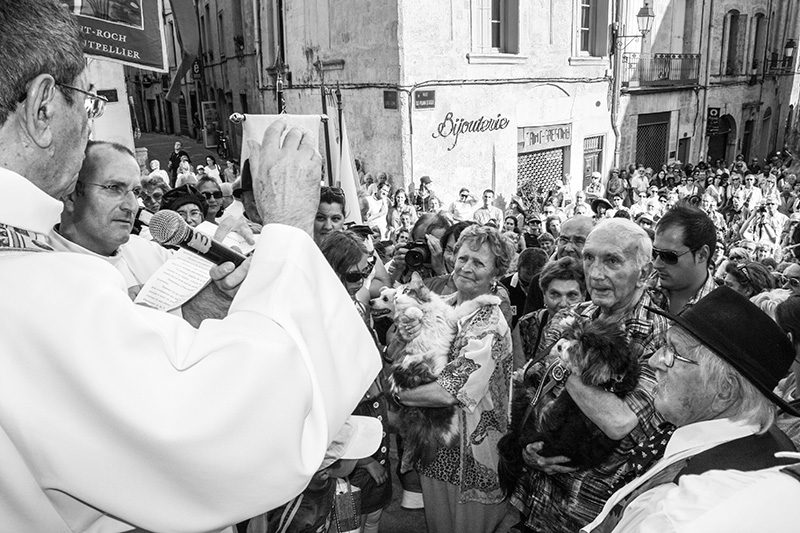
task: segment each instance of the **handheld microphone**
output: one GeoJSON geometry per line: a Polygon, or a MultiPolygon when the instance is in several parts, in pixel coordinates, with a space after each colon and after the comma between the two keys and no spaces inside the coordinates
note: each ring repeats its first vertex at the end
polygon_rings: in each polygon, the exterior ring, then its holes
{"type": "Polygon", "coordinates": [[[239,266],[247,257],[234,250],[191,228],[177,212],[169,210],[160,210],[151,217],[149,228],[151,235],[157,243],[167,246],[179,246],[201,256],[217,265],[230,261],[239,266]]]}

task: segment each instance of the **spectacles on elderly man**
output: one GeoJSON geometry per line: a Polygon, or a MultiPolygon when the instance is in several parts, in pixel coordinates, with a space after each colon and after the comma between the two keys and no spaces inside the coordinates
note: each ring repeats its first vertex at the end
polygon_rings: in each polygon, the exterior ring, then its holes
{"type": "Polygon", "coordinates": [[[60,83],[55,83],[58,87],[75,91],[84,94],[84,106],[86,110],[88,119],[94,119],[102,116],[108,99],[93,92],[84,90],[76,87],[60,83]]]}
{"type": "Polygon", "coordinates": [[[687,364],[700,365],[697,361],[684,357],[677,353],[674,346],[668,342],[659,350],[664,365],[668,368],[673,367],[676,360],[680,361],[687,364]]]}
{"type": "MultiPolygon", "coordinates": [[[[92,119],[99,118],[104,112],[105,106],[108,101],[106,97],[96,94],[96,92],[89,91],[58,82],[56,82],[55,86],[62,90],[67,89],[82,93],[84,96],[84,107],[85,107],[88,119],[92,119]]],[[[18,97],[17,101],[20,103],[25,101],[28,93],[24,92],[18,97]]]]}
{"type": "Polygon", "coordinates": [[[558,244],[564,246],[570,243],[576,246],[581,247],[585,246],[586,238],[582,236],[574,236],[570,237],[565,235],[560,235],[558,238],[558,244]]]}

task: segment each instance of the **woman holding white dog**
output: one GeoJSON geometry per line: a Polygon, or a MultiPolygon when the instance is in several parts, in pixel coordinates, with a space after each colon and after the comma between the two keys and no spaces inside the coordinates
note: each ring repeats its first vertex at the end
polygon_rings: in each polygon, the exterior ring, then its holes
{"type": "MultiPolygon", "coordinates": [[[[495,530],[505,516],[507,506],[500,488],[497,473],[497,443],[507,430],[509,383],[512,366],[512,351],[510,329],[500,309],[498,303],[485,305],[459,321],[458,330],[452,344],[447,364],[436,381],[393,395],[396,401],[408,407],[435,407],[458,406],[459,443],[451,448],[439,448],[435,460],[426,466],[416,465],[421,474],[428,533],[470,532],[481,533],[495,530]]],[[[512,244],[493,227],[474,225],[464,230],[456,245],[453,278],[457,292],[444,298],[454,307],[482,295],[491,295],[498,280],[506,273],[514,253],[512,244]]],[[[400,324],[399,336],[407,341],[419,333],[419,326],[411,324],[400,324]]]]}

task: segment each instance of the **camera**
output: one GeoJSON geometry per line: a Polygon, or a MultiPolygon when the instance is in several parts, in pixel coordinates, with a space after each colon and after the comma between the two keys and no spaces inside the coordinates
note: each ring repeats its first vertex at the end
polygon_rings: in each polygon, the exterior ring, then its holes
{"type": "Polygon", "coordinates": [[[405,258],[405,262],[408,268],[412,270],[417,270],[422,268],[423,264],[431,262],[431,253],[426,240],[422,239],[408,243],[405,258]]]}
{"type": "Polygon", "coordinates": [[[761,214],[765,214],[767,211],[767,210],[766,206],[758,206],[757,208],[757,212],[761,214]]]}

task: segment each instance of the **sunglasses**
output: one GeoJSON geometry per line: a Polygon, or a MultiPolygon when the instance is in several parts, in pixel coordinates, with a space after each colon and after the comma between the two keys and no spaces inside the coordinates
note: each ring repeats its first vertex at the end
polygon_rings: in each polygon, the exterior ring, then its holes
{"type": "Polygon", "coordinates": [[[681,253],[671,250],[664,250],[653,247],[652,252],[652,256],[653,262],[659,258],[667,265],[676,265],[680,257],[694,251],[691,248],[681,253]]]}
{"type": "Polygon", "coordinates": [[[350,271],[345,273],[344,280],[348,283],[356,283],[368,278],[372,271],[367,271],[363,272],[359,271],[350,271]]]}
{"type": "Polygon", "coordinates": [[[220,199],[223,197],[223,193],[220,191],[216,191],[212,192],[202,192],[201,195],[207,200],[212,199],[210,198],[220,199]]]}
{"type": "Polygon", "coordinates": [[[735,268],[743,275],[745,279],[747,284],[752,284],[752,280],[748,269],[746,265],[742,264],[740,264],[735,268]]]}

